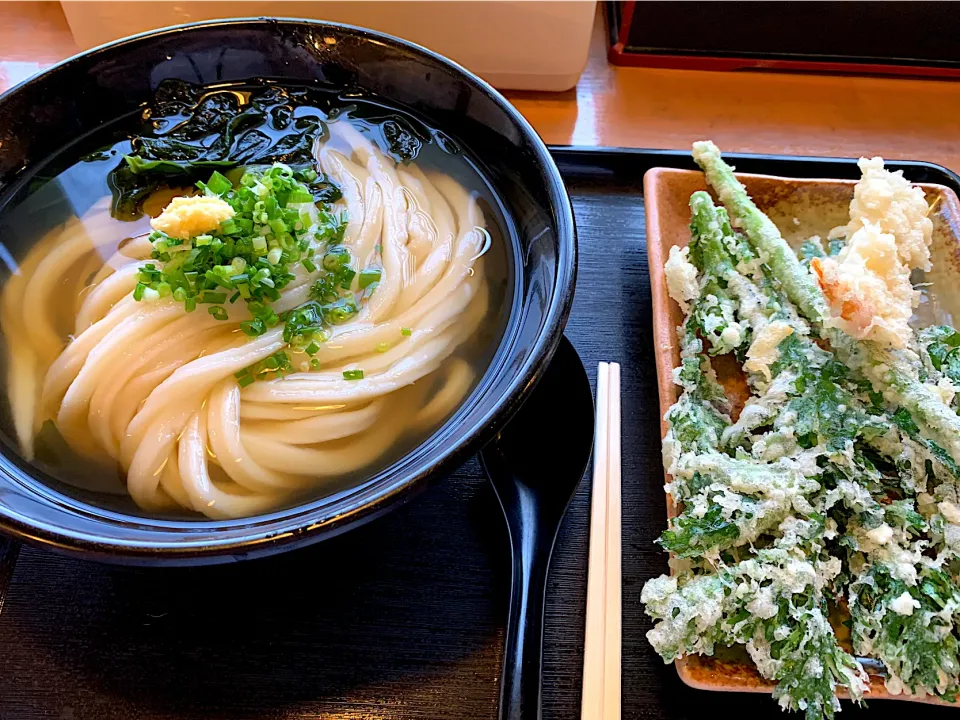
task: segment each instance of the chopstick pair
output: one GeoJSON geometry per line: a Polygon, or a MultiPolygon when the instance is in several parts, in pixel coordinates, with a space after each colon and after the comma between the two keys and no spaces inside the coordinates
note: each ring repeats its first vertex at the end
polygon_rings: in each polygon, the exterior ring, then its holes
{"type": "Polygon", "coordinates": [[[621,716],[621,465],[620,365],[616,363],[600,363],[598,371],[595,445],[589,555],[581,720],[619,720],[621,716]]]}

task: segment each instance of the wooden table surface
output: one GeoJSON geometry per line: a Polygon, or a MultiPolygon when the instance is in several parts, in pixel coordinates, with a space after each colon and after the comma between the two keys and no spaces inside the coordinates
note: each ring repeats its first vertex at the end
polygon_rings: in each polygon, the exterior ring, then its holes
{"type": "MultiPolygon", "coordinates": [[[[563,93],[506,93],[548,143],[682,149],[707,136],[727,151],[842,156],[881,155],[887,158],[926,160],[960,171],[960,82],[912,79],[874,78],[750,72],[707,72],[614,67],[606,63],[603,26],[598,20],[588,65],[576,89],[563,93]]],[[[58,2],[1,2],[0,7],[0,91],[47,66],[78,52],[58,2]]]]}
{"type": "Polygon", "coordinates": [[[597,22],[589,62],[576,89],[560,95],[507,93],[548,143],[678,149],[688,149],[693,141],[710,137],[725,151],[851,157],[868,154],[893,159],[926,160],[960,171],[960,82],[916,79],[791,74],[767,72],[717,72],[616,67],[606,63],[605,29],[597,22]]]}

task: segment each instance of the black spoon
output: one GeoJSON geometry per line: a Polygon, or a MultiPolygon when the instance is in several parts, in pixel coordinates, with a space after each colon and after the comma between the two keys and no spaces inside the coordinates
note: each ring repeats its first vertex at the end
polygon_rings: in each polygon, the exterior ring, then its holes
{"type": "Polygon", "coordinates": [[[546,583],[553,546],[565,512],[587,468],[593,444],[594,414],[592,393],[584,366],[570,342],[564,336],[551,362],[532,394],[508,424],[481,453],[481,461],[501,503],[508,524],[512,555],[511,598],[505,645],[499,720],[539,720],[541,713],[542,640],[546,583]]]}

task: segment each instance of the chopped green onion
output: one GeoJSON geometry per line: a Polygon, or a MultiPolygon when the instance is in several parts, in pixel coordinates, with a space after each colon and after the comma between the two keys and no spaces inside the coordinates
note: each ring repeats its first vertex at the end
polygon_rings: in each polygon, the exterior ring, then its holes
{"type": "Polygon", "coordinates": [[[261,361],[239,371],[233,374],[242,388],[260,379],[269,380],[289,373],[293,369],[288,355],[283,351],[279,351],[261,361]]]}
{"type": "Polygon", "coordinates": [[[305,352],[309,355],[315,355],[320,349],[319,345],[315,342],[312,342],[306,347],[305,352]]]}
{"type": "Polygon", "coordinates": [[[323,319],[333,325],[343,324],[352,318],[359,310],[354,299],[349,295],[335,302],[322,306],[322,315],[323,319]]]}
{"type": "Polygon", "coordinates": [[[376,352],[383,353],[387,352],[390,348],[390,344],[386,342],[382,342],[376,345],[376,352]]]}
{"type": "Polygon", "coordinates": [[[201,303],[205,303],[222,304],[226,302],[228,296],[224,293],[207,291],[203,291],[197,300],[201,303]]]}
{"type": "Polygon", "coordinates": [[[312,193],[295,190],[288,196],[286,201],[287,205],[293,204],[312,203],[313,201],[313,197],[312,193]]]}
{"type": "Polygon", "coordinates": [[[340,278],[340,287],[345,290],[350,288],[354,277],[356,276],[356,272],[348,267],[344,267],[338,274],[340,278]]]}
{"type": "Polygon", "coordinates": [[[219,271],[215,268],[207,271],[205,274],[205,279],[208,283],[229,289],[233,289],[233,285],[230,279],[225,276],[225,272],[221,270],[219,271]]]}
{"type": "Polygon", "coordinates": [[[358,282],[359,288],[363,289],[374,283],[378,283],[381,279],[381,270],[378,268],[366,268],[360,272],[358,282]]]}
{"type": "Polygon", "coordinates": [[[401,329],[401,334],[404,336],[408,337],[412,335],[412,331],[411,328],[405,327],[401,329]]]}
{"type": "MultiPolygon", "coordinates": [[[[139,268],[133,293],[137,301],[171,297],[191,313],[200,304],[207,304],[210,316],[223,321],[231,315],[221,305],[243,300],[251,316],[240,321],[241,330],[250,337],[258,337],[282,321],[269,305],[280,299],[283,290],[295,279],[294,268],[299,262],[315,278],[308,303],[285,317],[284,334],[294,349],[316,353],[330,335],[330,326],[350,320],[358,313],[358,301],[351,290],[356,274],[349,249],[341,245],[346,227],[346,213],[333,213],[329,204],[317,201],[309,183],[316,179],[317,172],[276,163],[269,168],[252,167],[243,172],[235,186],[222,172],[212,171],[207,181],[197,183],[197,188],[207,196],[217,196],[230,205],[235,214],[215,229],[184,240],[156,231],[149,233],[153,260],[139,268]]],[[[278,373],[288,366],[275,359],[256,372],[278,373]]]]}
{"type": "Polygon", "coordinates": [[[224,195],[234,188],[228,179],[218,171],[214,171],[204,188],[214,195],[220,196],[224,195]]]}
{"type": "Polygon", "coordinates": [[[364,374],[362,369],[356,369],[352,370],[347,370],[343,371],[343,376],[345,380],[349,380],[351,381],[363,379],[364,374]]]}
{"type": "Polygon", "coordinates": [[[323,268],[329,271],[333,272],[350,264],[351,259],[351,255],[348,249],[343,246],[336,245],[328,249],[322,260],[323,268]]]}
{"type": "Polygon", "coordinates": [[[266,328],[263,322],[259,319],[240,322],[241,330],[250,337],[256,337],[266,333],[266,328]]]}

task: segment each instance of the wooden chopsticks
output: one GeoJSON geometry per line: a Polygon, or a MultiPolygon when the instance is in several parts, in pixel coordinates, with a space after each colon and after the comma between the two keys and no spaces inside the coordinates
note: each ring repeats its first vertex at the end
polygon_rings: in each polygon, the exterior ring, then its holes
{"type": "Polygon", "coordinates": [[[621,497],[620,366],[616,363],[600,363],[598,370],[596,424],[588,576],[582,707],[581,720],[619,720],[621,716],[621,497]]]}

